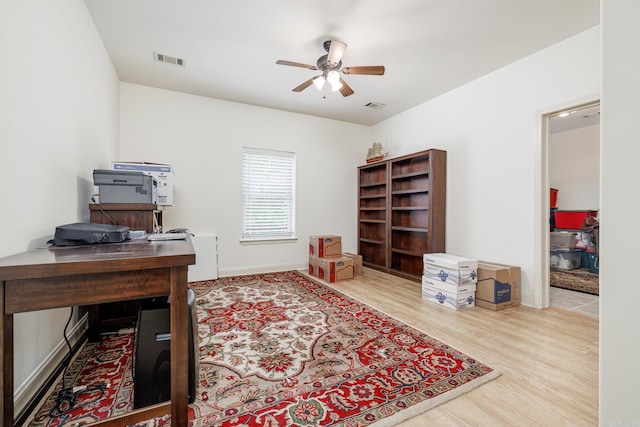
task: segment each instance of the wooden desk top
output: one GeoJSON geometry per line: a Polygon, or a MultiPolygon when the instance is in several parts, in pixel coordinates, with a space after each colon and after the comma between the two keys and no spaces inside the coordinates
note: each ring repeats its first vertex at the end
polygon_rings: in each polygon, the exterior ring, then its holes
{"type": "Polygon", "coordinates": [[[149,242],[145,239],[137,239],[119,243],[112,243],[67,247],[52,247],[32,250],[0,259],[0,280],[30,279],[85,274],[137,270],[191,265],[195,263],[195,254],[189,237],[185,240],[178,240],[149,242]]]}

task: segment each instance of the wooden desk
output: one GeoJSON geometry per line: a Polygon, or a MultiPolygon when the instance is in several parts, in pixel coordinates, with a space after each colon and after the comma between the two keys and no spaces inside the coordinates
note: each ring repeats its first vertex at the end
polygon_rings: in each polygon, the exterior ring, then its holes
{"type": "Polygon", "coordinates": [[[105,244],[75,247],[52,247],[48,249],[38,249],[0,259],[0,304],[2,311],[0,318],[1,339],[0,344],[3,365],[0,374],[0,409],[2,413],[1,426],[14,426],[13,317],[16,313],[64,307],[85,305],[166,295],[171,294],[171,401],[134,411],[117,418],[113,418],[94,424],[104,426],[123,426],[170,413],[172,426],[185,426],[188,422],[188,334],[187,273],[188,265],[195,264],[195,254],[189,237],[187,240],[156,242],[151,243],[143,239],[113,244],[105,244]]]}

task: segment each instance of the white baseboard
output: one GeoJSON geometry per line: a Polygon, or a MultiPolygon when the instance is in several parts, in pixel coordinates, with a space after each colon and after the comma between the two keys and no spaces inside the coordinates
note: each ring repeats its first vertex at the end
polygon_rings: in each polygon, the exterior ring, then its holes
{"type": "MultiPolygon", "coordinates": [[[[55,370],[62,362],[68,353],[66,341],[62,340],[31,374],[25,380],[14,392],[14,413],[17,414],[24,409],[33,397],[43,385],[45,381],[55,370]]],[[[88,314],[85,314],[74,326],[69,332],[67,336],[72,347],[77,343],[88,326],[88,314]]]]}
{"type": "Polygon", "coordinates": [[[253,274],[269,273],[283,271],[307,269],[309,264],[302,262],[296,263],[274,264],[250,266],[238,268],[219,268],[218,271],[220,277],[225,277],[246,275],[253,274]]]}

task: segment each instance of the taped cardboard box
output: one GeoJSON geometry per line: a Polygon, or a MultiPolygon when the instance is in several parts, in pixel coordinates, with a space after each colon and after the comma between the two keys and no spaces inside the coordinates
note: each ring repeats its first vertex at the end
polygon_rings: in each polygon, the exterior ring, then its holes
{"type": "Polygon", "coordinates": [[[349,257],[341,256],[340,257],[322,258],[318,258],[318,276],[316,277],[331,283],[344,280],[349,280],[353,279],[353,259],[349,257]]]}
{"type": "Polygon", "coordinates": [[[315,235],[309,237],[309,255],[319,258],[328,257],[338,257],[342,255],[341,236],[331,235],[315,235]]]}
{"type": "Polygon", "coordinates": [[[476,293],[476,305],[485,308],[495,311],[503,310],[503,309],[520,305],[521,301],[521,271],[520,267],[483,261],[479,261],[478,266],[478,279],[476,293]]]}
{"type": "Polygon", "coordinates": [[[346,252],[342,254],[353,259],[353,262],[354,276],[362,275],[363,273],[363,262],[362,255],[360,255],[346,252]]]}
{"type": "Polygon", "coordinates": [[[318,277],[319,272],[318,271],[319,264],[318,262],[318,258],[316,257],[309,256],[309,261],[308,265],[309,265],[308,269],[308,273],[313,276],[318,277]]]}
{"type": "Polygon", "coordinates": [[[455,255],[443,253],[428,253],[423,255],[423,262],[426,264],[432,264],[452,269],[464,270],[462,269],[476,270],[478,266],[478,261],[476,260],[465,258],[455,255]]]}
{"type": "Polygon", "coordinates": [[[476,283],[477,279],[477,269],[454,269],[439,265],[424,263],[423,276],[432,281],[446,283],[457,286],[476,283]]]}
{"type": "Polygon", "coordinates": [[[430,301],[451,309],[458,310],[469,308],[475,306],[476,300],[474,292],[454,293],[450,293],[428,285],[422,285],[422,299],[430,301]]]}
{"type": "Polygon", "coordinates": [[[457,285],[445,282],[432,280],[425,276],[422,276],[422,287],[429,286],[438,289],[448,293],[456,294],[472,292],[476,293],[476,283],[470,283],[461,285],[457,285]]]}

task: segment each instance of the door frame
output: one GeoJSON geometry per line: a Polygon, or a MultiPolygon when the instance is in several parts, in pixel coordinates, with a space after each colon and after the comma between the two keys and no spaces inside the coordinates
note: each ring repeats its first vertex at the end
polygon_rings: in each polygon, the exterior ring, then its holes
{"type": "Polygon", "coordinates": [[[549,108],[539,112],[537,119],[537,127],[539,134],[537,135],[538,147],[536,151],[536,177],[535,204],[536,208],[535,235],[539,237],[534,242],[534,281],[538,286],[534,293],[534,307],[542,309],[550,307],[549,233],[550,229],[549,220],[550,209],[548,168],[549,164],[549,142],[550,138],[549,119],[563,111],[574,109],[580,109],[601,104],[600,94],[577,100],[569,101],[549,108]]]}

